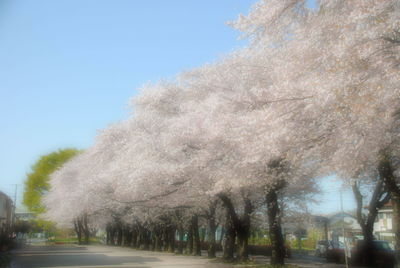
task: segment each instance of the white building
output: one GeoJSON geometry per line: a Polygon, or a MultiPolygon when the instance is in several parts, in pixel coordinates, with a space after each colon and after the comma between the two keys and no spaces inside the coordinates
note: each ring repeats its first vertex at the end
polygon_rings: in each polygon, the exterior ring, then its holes
{"type": "Polygon", "coordinates": [[[343,231],[347,241],[351,243],[355,240],[360,238],[362,234],[361,226],[359,225],[355,216],[345,212],[337,212],[339,213],[332,214],[328,216],[328,235],[330,240],[344,242],[343,231]]]}
{"type": "Polygon", "coordinates": [[[16,208],[15,215],[16,220],[21,221],[27,221],[34,220],[35,218],[35,214],[31,212],[27,209],[27,207],[21,205],[16,208]]]}
{"type": "Polygon", "coordinates": [[[10,230],[12,222],[13,212],[13,203],[11,198],[2,192],[0,190],[0,229],[1,233],[7,232],[10,230]]]}
{"type": "MultiPolygon", "coordinates": [[[[319,218],[323,218],[326,225],[326,231],[328,235],[329,240],[339,241],[343,242],[343,228],[345,233],[346,238],[352,241],[359,239],[363,239],[362,232],[361,228],[357,221],[356,217],[348,213],[344,212],[339,212],[324,216],[318,216],[319,218]]],[[[379,210],[374,224],[374,228],[373,233],[376,240],[382,240],[387,241],[394,244],[395,239],[395,235],[393,229],[393,220],[392,222],[393,206],[390,200],[383,208],[379,210]]],[[[324,225],[318,224],[317,227],[322,229],[324,225]]]]}
{"type": "Polygon", "coordinates": [[[393,208],[391,201],[389,201],[383,208],[379,210],[374,225],[374,236],[379,240],[383,240],[387,241],[391,243],[394,243],[395,235],[393,231],[393,224],[392,220],[393,208]]]}

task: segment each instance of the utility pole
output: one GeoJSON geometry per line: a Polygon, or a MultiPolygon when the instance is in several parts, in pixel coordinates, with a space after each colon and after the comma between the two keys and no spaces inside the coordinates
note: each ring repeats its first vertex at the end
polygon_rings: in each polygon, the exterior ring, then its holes
{"type": "Polygon", "coordinates": [[[340,190],[340,200],[341,204],[342,220],[342,232],[344,245],[344,249],[345,261],[346,268],[349,268],[348,263],[347,249],[348,249],[346,240],[345,235],[344,215],[343,204],[343,197],[342,190],[340,190]]]}
{"type": "Polygon", "coordinates": [[[13,207],[12,218],[12,226],[14,226],[16,221],[16,217],[15,212],[16,214],[16,208],[17,196],[18,184],[12,184],[15,186],[14,195],[13,207]]]}

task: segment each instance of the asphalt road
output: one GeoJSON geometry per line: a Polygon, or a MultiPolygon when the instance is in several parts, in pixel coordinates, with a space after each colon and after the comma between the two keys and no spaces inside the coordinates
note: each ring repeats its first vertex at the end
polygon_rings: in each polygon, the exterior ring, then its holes
{"type": "Polygon", "coordinates": [[[13,260],[11,264],[11,268],[37,268],[41,267],[52,268],[68,268],[72,267],[93,268],[116,268],[120,267],[145,268],[156,268],[160,267],[167,268],[192,267],[206,267],[214,268],[232,267],[229,265],[209,263],[209,260],[204,257],[178,256],[173,254],[156,252],[142,251],[136,251],[128,248],[101,246],[87,246],[89,247],[71,245],[67,246],[36,246],[32,245],[13,251],[13,260]]]}
{"type": "MultiPolygon", "coordinates": [[[[60,245],[56,246],[36,245],[29,245],[13,251],[13,258],[10,268],[88,268],[116,268],[120,267],[145,268],[184,268],[189,267],[198,268],[202,267],[213,268],[229,268],[234,267],[231,265],[211,262],[205,257],[180,256],[169,253],[154,252],[148,251],[139,251],[128,248],[118,247],[92,245],[87,247],[83,246],[71,245],[66,246],[60,245]]],[[[343,265],[331,264],[326,263],[324,259],[318,258],[311,256],[302,256],[285,260],[289,264],[294,264],[306,268],[317,268],[315,267],[336,268],[343,267],[343,265]]],[[[261,256],[254,256],[251,258],[260,263],[268,263],[270,258],[261,256]]]]}

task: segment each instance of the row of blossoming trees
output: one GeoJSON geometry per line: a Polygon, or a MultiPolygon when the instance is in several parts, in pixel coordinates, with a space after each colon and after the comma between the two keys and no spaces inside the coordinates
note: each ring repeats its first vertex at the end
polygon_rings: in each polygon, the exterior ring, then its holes
{"type": "Polygon", "coordinates": [[[198,225],[207,225],[209,257],[215,256],[215,232],[218,225],[223,225],[225,230],[224,259],[248,259],[248,240],[254,214],[265,210],[273,249],[271,263],[283,264],[285,251],[281,225],[282,204],[292,208],[307,201],[307,196],[316,191],[316,181],[319,177],[334,173],[339,174],[350,183],[364,180],[381,181],[391,195],[399,218],[400,194],[396,173],[398,150],[400,83],[399,67],[400,63],[400,5],[399,1],[370,0],[366,1],[322,0],[316,10],[308,9],[303,0],[262,0],[253,6],[249,15],[241,17],[231,25],[243,32],[251,41],[248,47],[230,54],[216,62],[181,74],[175,79],[145,86],[132,101],[133,113],[129,119],[110,126],[99,134],[93,146],[70,161],[51,177],[51,190],[46,197],[47,217],[59,223],[74,224],[78,234],[88,238],[91,226],[102,227],[107,230],[108,241],[144,248],[175,250],[175,233],[179,238],[176,251],[183,253],[183,236],[187,236],[187,249],[195,254],[200,254],[198,225]]]}

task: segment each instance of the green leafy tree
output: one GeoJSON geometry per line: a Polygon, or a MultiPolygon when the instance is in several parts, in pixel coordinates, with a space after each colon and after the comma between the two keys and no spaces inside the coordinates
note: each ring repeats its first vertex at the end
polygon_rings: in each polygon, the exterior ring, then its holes
{"type": "Polygon", "coordinates": [[[37,214],[45,213],[45,208],[42,203],[42,199],[43,195],[49,191],[49,179],[51,174],[58,169],[65,163],[81,151],[73,148],[68,148],[66,149],[61,149],[57,151],[40,157],[40,158],[32,167],[31,172],[27,174],[27,177],[25,181],[25,186],[23,198],[23,202],[29,209],[31,211],[37,214]]]}

